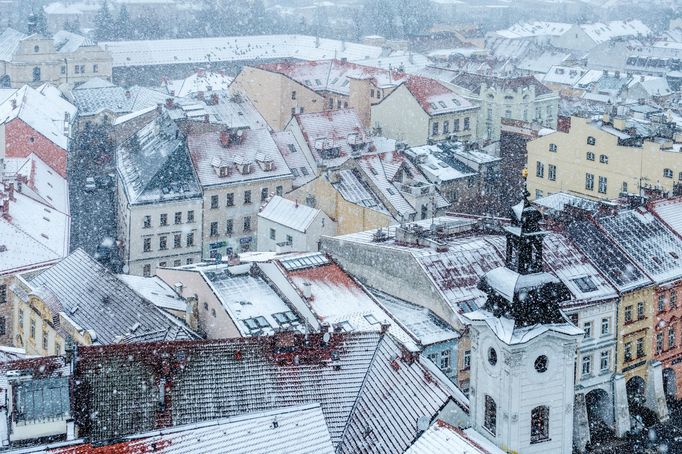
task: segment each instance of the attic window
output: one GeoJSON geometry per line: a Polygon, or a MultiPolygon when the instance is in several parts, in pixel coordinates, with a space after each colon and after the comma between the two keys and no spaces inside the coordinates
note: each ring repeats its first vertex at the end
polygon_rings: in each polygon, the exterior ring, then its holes
{"type": "Polygon", "coordinates": [[[375,168],[371,167],[369,169],[372,174],[374,175],[378,175],[378,172],[375,168]]]}
{"type": "Polygon", "coordinates": [[[344,87],[348,85],[350,81],[347,78],[342,84],[343,88],[344,87]]]}
{"type": "Polygon", "coordinates": [[[371,324],[378,324],[379,322],[375,317],[373,314],[368,314],[363,317],[371,324]]]}
{"type": "Polygon", "coordinates": [[[429,103],[430,108],[435,110],[439,108],[433,103],[429,103]]]}
{"type": "Polygon", "coordinates": [[[438,104],[443,108],[447,108],[447,106],[443,101],[439,101],[438,104]]]}
{"type": "Polygon", "coordinates": [[[299,174],[298,169],[294,168],[291,168],[291,172],[293,176],[297,178],[298,176],[299,178],[299,174]]]}
{"type": "Polygon", "coordinates": [[[577,278],[572,280],[578,287],[582,293],[586,293],[593,292],[598,289],[593,280],[588,276],[577,278]]]}
{"type": "Polygon", "coordinates": [[[311,84],[310,80],[304,80],[305,85],[309,85],[307,86],[311,85],[311,84]]]}
{"type": "Polygon", "coordinates": [[[391,195],[395,195],[395,192],[392,188],[388,187],[386,189],[389,194],[391,195]]]}
{"type": "Polygon", "coordinates": [[[321,85],[321,81],[319,79],[315,79],[315,81],[318,86],[321,85]]]}
{"type": "Polygon", "coordinates": [[[308,176],[309,174],[309,172],[307,168],[305,167],[300,167],[301,172],[304,176],[308,176]]]}
{"type": "Polygon", "coordinates": [[[292,144],[287,144],[287,146],[290,152],[293,153],[297,152],[297,151],[294,145],[292,144]]]}

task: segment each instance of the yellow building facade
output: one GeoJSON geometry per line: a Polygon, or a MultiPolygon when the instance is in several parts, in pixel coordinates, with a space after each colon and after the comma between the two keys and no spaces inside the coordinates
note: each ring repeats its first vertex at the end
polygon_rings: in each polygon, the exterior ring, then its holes
{"type": "Polygon", "coordinates": [[[626,292],[621,295],[618,313],[618,335],[616,371],[623,374],[626,382],[634,376],[639,376],[647,382],[647,364],[653,358],[651,349],[653,336],[654,298],[654,289],[651,285],[645,287],[626,292]]]}
{"type": "Polygon", "coordinates": [[[331,183],[326,175],[322,175],[303,186],[284,195],[288,199],[302,203],[313,195],[315,202],[315,207],[321,210],[330,218],[337,223],[337,236],[385,227],[396,222],[388,212],[383,212],[347,201],[331,183]]]}
{"type": "Polygon", "coordinates": [[[675,142],[673,138],[655,137],[644,138],[634,132],[626,121],[618,118],[597,120],[571,117],[570,127],[543,135],[527,143],[528,188],[534,198],[545,196],[558,192],[569,192],[595,199],[615,199],[623,192],[639,194],[641,189],[659,189],[665,192],[672,192],[675,186],[682,182],[682,144],[675,142]]]}

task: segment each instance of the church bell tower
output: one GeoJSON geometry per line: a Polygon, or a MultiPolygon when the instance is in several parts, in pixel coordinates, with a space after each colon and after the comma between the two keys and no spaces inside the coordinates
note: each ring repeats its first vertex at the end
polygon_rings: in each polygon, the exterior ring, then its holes
{"type": "Polygon", "coordinates": [[[570,290],[556,277],[543,271],[542,239],[547,234],[541,228],[542,214],[528,202],[528,192],[524,191],[523,200],[511,209],[511,223],[505,229],[507,243],[505,266],[490,271],[482,277],[478,287],[487,293],[486,304],[478,310],[464,315],[471,325],[471,359],[470,398],[472,427],[502,449],[523,454],[555,453],[570,454],[572,450],[573,431],[574,365],[578,339],[585,334],[565,319],[559,308],[559,303],[571,298],[570,290]]]}

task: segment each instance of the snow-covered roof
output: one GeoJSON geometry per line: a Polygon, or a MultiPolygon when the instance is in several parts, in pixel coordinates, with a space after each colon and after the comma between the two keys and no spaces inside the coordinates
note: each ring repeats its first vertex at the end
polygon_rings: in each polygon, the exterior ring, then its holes
{"type": "Polygon", "coordinates": [[[372,140],[367,135],[355,109],[341,109],[338,110],[298,114],[290,121],[296,122],[307,142],[309,148],[318,164],[323,163],[330,167],[336,167],[342,164],[352,156],[360,155],[368,150],[372,140]]]}
{"type": "MultiPolygon", "coordinates": [[[[43,93],[28,86],[24,86],[6,99],[0,106],[0,123],[6,123],[18,118],[53,143],[64,150],[68,148],[68,138],[70,122],[75,116],[75,107],[59,97],[54,91],[43,87],[43,93]]],[[[47,156],[48,150],[37,148],[33,151],[50,165],[54,167],[65,177],[66,171],[66,156],[47,156]]],[[[10,147],[7,151],[7,157],[18,157],[21,152],[10,147]]]]}
{"type": "Polygon", "coordinates": [[[129,204],[146,203],[201,197],[201,189],[192,169],[192,165],[182,139],[176,137],[177,125],[165,115],[161,115],[146,125],[117,149],[117,169],[122,181],[129,204]]]}
{"type": "MultiPolygon", "coordinates": [[[[302,454],[316,453],[323,454],[334,454],[334,450],[324,417],[319,404],[307,404],[251,413],[247,413],[224,419],[201,422],[132,435],[122,440],[117,440],[111,449],[122,449],[128,452],[153,452],[161,454],[172,454],[221,452],[225,453],[252,454],[267,452],[302,454]]],[[[90,444],[77,444],[65,443],[60,445],[67,451],[87,451],[98,449],[106,449],[106,444],[97,444],[97,448],[90,444]]]]}
{"type": "Polygon", "coordinates": [[[335,172],[336,180],[332,181],[332,185],[340,194],[343,198],[349,202],[387,214],[390,213],[383,204],[349,168],[335,172]]]}
{"type": "Polygon", "coordinates": [[[624,210],[612,216],[599,217],[598,221],[600,225],[614,242],[627,253],[630,258],[657,284],[665,283],[682,277],[682,239],[666,228],[662,222],[651,213],[643,209],[624,210]]]}
{"type": "Polygon", "coordinates": [[[272,136],[284,159],[287,165],[291,170],[294,177],[293,186],[295,188],[302,186],[312,180],[317,176],[317,167],[315,162],[309,162],[307,155],[302,151],[301,147],[293,135],[290,131],[284,131],[280,132],[274,132],[272,136]]]}
{"type": "Polygon", "coordinates": [[[172,288],[157,276],[151,277],[146,277],[122,274],[116,276],[121,280],[140,296],[151,302],[161,309],[184,312],[187,305],[183,298],[179,297],[172,288]]]}
{"type": "Polygon", "coordinates": [[[610,40],[614,38],[629,36],[648,36],[652,34],[651,29],[639,20],[632,20],[628,21],[612,21],[605,23],[600,23],[584,24],[580,26],[585,33],[596,43],[599,44],[610,40]]]}
{"type": "Polygon", "coordinates": [[[653,97],[670,95],[674,92],[669,85],[666,77],[651,77],[642,76],[633,78],[629,85],[629,89],[639,85],[649,96],[653,97]]]}
{"type": "Polygon", "coordinates": [[[655,201],[651,204],[649,209],[653,213],[669,228],[682,238],[682,198],[678,198],[668,199],[663,199],[655,201]]]}
{"type": "Polygon", "coordinates": [[[505,452],[490,442],[483,444],[478,440],[471,438],[469,432],[449,424],[441,420],[437,420],[412,444],[405,454],[432,454],[439,453],[462,454],[503,454],[505,452]]]}
{"type": "Polygon", "coordinates": [[[598,208],[598,203],[592,200],[565,192],[559,192],[537,199],[533,203],[539,206],[543,209],[548,209],[554,211],[563,211],[566,206],[578,207],[585,210],[594,211],[598,208]]]}
{"type": "Polygon", "coordinates": [[[424,346],[457,339],[461,336],[458,332],[428,309],[396,298],[378,290],[369,289],[374,296],[386,310],[398,323],[424,346]]]}
{"type": "Polygon", "coordinates": [[[457,94],[452,90],[436,80],[420,76],[410,76],[404,84],[405,88],[412,94],[424,111],[430,115],[436,115],[473,109],[477,108],[471,102],[457,94]]]}
{"type": "Polygon", "coordinates": [[[0,61],[10,62],[13,58],[14,53],[20,41],[26,37],[27,35],[9,27],[4,30],[2,34],[0,34],[0,61]]]}
{"type": "MultiPolygon", "coordinates": [[[[426,179],[422,177],[418,170],[398,152],[366,155],[355,161],[363,172],[363,178],[372,182],[373,188],[379,191],[384,200],[401,216],[405,219],[415,215],[417,207],[412,206],[402,193],[410,191],[411,186],[403,186],[413,184],[426,187],[428,183],[426,179]],[[410,178],[402,171],[402,183],[395,178],[397,168],[405,166],[407,170],[414,178],[410,178]]],[[[449,205],[445,201],[445,206],[449,205]]]]}
{"type": "Polygon", "coordinates": [[[320,212],[320,210],[284,198],[279,196],[274,196],[259,212],[258,216],[268,220],[304,233],[320,212]]]}
{"type": "Polygon", "coordinates": [[[262,412],[292,405],[320,404],[333,446],[339,454],[362,453],[362,445],[384,446],[389,452],[404,452],[413,441],[417,430],[417,421],[420,416],[435,417],[448,402],[454,402],[463,409],[468,409],[468,399],[434,366],[427,361],[412,361],[401,355],[401,349],[392,337],[373,332],[332,333],[324,341],[322,333],[290,334],[249,338],[118,346],[79,347],[79,365],[75,377],[78,384],[76,405],[88,414],[97,414],[100,424],[89,425],[82,435],[91,440],[106,440],[158,428],[158,378],[149,387],[149,377],[157,377],[153,371],[164,368],[166,383],[172,383],[172,390],[165,394],[172,404],[165,426],[191,424],[255,412],[262,412]],[[124,392],[111,393],[113,388],[124,392]]]}
{"type": "Polygon", "coordinates": [[[320,265],[297,269],[287,270],[287,262],[297,259],[294,257],[280,262],[293,285],[303,293],[305,285],[309,285],[312,297],[307,299],[307,304],[321,322],[325,322],[346,332],[357,331],[381,331],[383,322],[391,324],[388,332],[410,351],[416,351],[420,350],[412,337],[398,323],[393,323],[389,315],[377,304],[369,293],[335,263],[327,261],[320,265]]]}
{"type": "Polygon", "coordinates": [[[190,134],[187,139],[187,143],[194,167],[202,186],[208,186],[234,184],[243,184],[247,181],[266,180],[281,178],[293,178],[292,173],[288,167],[271,134],[267,129],[242,129],[239,133],[239,139],[231,141],[226,148],[221,142],[221,133],[211,132],[200,134],[190,134]],[[221,177],[220,168],[227,168],[226,172],[221,177]],[[246,166],[249,172],[242,172],[246,166]]]}
{"type": "Polygon", "coordinates": [[[200,265],[182,268],[198,271],[217,297],[226,312],[234,322],[243,337],[271,335],[284,327],[289,330],[303,331],[305,324],[292,310],[288,303],[283,300],[267,280],[262,277],[251,272],[252,268],[256,271],[260,265],[256,263],[231,266],[224,264],[219,264],[212,266],[204,266],[200,265]]]}
{"type": "MultiPolygon", "coordinates": [[[[542,76],[542,82],[572,86],[576,85],[584,75],[589,71],[585,68],[570,66],[555,65],[551,67],[547,73],[542,76]]],[[[597,73],[601,73],[599,70],[597,73]]]]}
{"type": "Polygon", "coordinates": [[[554,51],[546,51],[541,53],[529,55],[519,61],[516,66],[518,70],[533,73],[546,74],[553,66],[560,65],[571,57],[569,53],[554,51]]]}
{"type": "Polygon", "coordinates": [[[269,60],[288,58],[313,61],[336,58],[359,62],[366,59],[377,58],[384,55],[384,50],[380,47],[303,35],[253,35],[249,36],[132,41],[99,42],[99,45],[111,53],[114,67],[182,64],[198,64],[208,62],[219,62],[269,60]]]}
{"type": "Polygon", "coordinates": [[[78,328],[94,333],[93,342],[100,344],[107,344],[119,341],[122,337],[134,335],[155,334],[150,340],[190,339],[194,336],[171,317],[164,314],[152,304],[144,300],[125,284],[82,250],[78,249],[57,264],[37,274],[23,275],[33,290],[46,289],[57,298],[64,315],[78,328]]]}
{"type": "Polygon", "coordinates": [[[158,89],[157,90],[138,86],[133,86],[127,89],[114,85],[107,81],[96,78],[88,81],[72,90],[71,94],[81,117],[99,114],[104,111],[108,111],[114,114],[124,114],[151,107],[155,107],[159,104],[164,104],[169,96],[158,89]]]}
{"type": "Polygon", "coordinates": [[[206,92],[227,90],[233,78],[225,75],[224,71],[218,72],[200,69],[196,71],[185,79],[173,80],[166,82],[165,87],[169,94],[174,96],[183,97],[200,92],[206,92]]]}
{"type": "Polygon", "coordinates": [[[542,324],[527,326],[522,326],[517,328],[514,320],[506,317],[497,317],[485,310],[478,310],[464,315],[465,318],[473,322],[484,322],[501,341],[509,345],[517,345],[529,342],[541,335],[548,332],[552,332],[561,335],[577,337],[584,336],[584,331],[576,327],[569,322],[557,324],[542,324]]]}
{"type": "Polygon", "coordinates": [[[66,179],[61,176],[39,157],[32,153],[24,158],[6,158],[4,163],[5,165],[5,177],[11,179],[20,179],[24,182],[21,186],[21,192],[36,201],[67,215],[70,213],[68,186],[66,179]]]}
{"type": "Polygon", "coordinates": [[[476,176],[477,172],[466,165],[458,162],[445,162],[438,157],[442,150],[436,145],[423,145],[425,146],[413,147],[406,152],[410,155],[415,157],[416,165],[424,174],[429,181],[438,184],[455,180],[476,176]]]}
{"type": "Polygon", "coordinates": [[[60,30],[53,35],[53,42],[56,50],[60,53],[72,53],[76,51],[81,47],[91,47],[96,45],[94,41],[84,36],[64,30],[60,30]]]}
{"type": "Polygon", "coordinates": [[[315,91],[327,91],[348,96],[351,78],[366,79],[371,79],[374,85],[380,88],[389,88],[397,86],[408,77],[406,73],[395,70],[387,70],[340,60],[334,59],[322,61],[288,62],[259,65],[260,69],[283,74],[315,91]]]}
{"type": "Polygon", "coordinates": [[[507,29],[495,31],[495,34],[502,37],[510,39],[550,36],[560,36],[567,32],[572,26],[572,24],[566,23],[552,22],[534,21],[532,22],[520,22],[513,25],[507,29]]]}
{"type": "Polygon", "coordinates": [[[13,225],[28,233],[36,240],[55,253],[61,258],[66,256],[69,250],[70,228],[70,216],[47,205],[28,194],[23,194],[23,188],[21,192],[15,190],[15,200],[9,202],[9,213],[13,225]]]}
{"type": "Polygon", "coordinates": [[[0,218],[0,275],[9,274],[13,274],[34,268],[38,268],[56,263],[62,256],[58,253],[52,250],[44,244],[22,229],[5,219],[0,218]]]}

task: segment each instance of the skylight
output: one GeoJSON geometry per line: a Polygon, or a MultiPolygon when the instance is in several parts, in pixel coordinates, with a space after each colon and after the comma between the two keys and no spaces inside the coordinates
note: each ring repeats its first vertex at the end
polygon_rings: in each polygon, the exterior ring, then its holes
{"type": "Polygon", "coordinates": [[[587,293],[597,291],[597,287],[592,278],[588,276],[577,278],[572,280],[578,287],[582,293],[587,293]]]}

